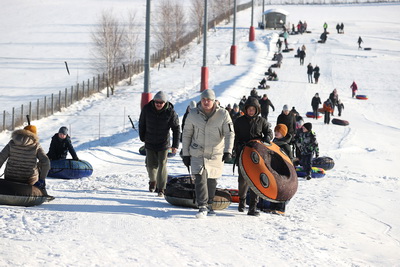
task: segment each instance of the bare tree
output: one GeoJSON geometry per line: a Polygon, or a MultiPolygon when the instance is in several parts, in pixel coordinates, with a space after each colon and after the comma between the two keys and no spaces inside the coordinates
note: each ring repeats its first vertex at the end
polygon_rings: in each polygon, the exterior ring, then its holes
{"type": "Polygon", "coordinates": [[[114,72],[113,70],[122,63],[124,57],[123,42],[124,30],[113,14],[111,9],[106,11],[103,11],[97,26],[92,34],[92,40],[94,44],[93,54],[96,60],[97,69],[106,72],[107,92],[107,96],[109,96],[109,88],[111,88],[111,93],[114,94],[115,82],[114,72]]]}
{"type": "MultiPolygon", "coordinates": [[[[126,54],[129,64],[133,63],[136,56],[138,44],[139,44],[139,30],[137,24],[136,15],[136,11],[132,10],[130,10],[128,14],[128,17],[126,25],[126,33],[124,36],[124,41],[126,49],[126,54]]],[[[132,76],[130,72],[129,74],[129,84],[133,83],[132,82],[132,76]]]]}
{"type": "Polygon", "coordinates": [[[174,7],[173,5],[173,10],[174,28],[174,50],[177,54],[177,57],[180,58],[180,50],[182,45],[181,42],[184,35],[186,31],[186,21],[184,9],[181,3],[175,2],[174,7]]]}
{"type": "Polygon", "coordinates": [[[164,67],[166,67],[166,63],[165,61],[167,56],[171,54],[171,46],[174,38],[173,25],[172,20],[173,22],[173,14],[172,9],[173,11],[172,5],[170,0],[164,0],[160,3],[159,10],[159,14],[156,18],[157,24],[156,22],[155,28],[154,35],[157,41],[158,49],[161,49],[163,51],[164,67]]]}
{"type": "Polygon", "coordinates": [[[198,33],[197,38],[197,43],[199,44],[201,41],[201,35],[203,26],[204,14],[204,0],[191,0],[191,6],[190,10],[191,16],[193,19],[195,23],[195,29],[196,29],[198,33]]]}

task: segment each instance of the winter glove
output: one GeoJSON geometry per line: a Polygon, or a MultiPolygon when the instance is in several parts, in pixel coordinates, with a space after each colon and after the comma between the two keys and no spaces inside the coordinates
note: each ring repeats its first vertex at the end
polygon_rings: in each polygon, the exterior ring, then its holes
{"type": "Polygon", "coordinates": [[[227,152],[226,151],[223,155],[222,161],[224,162],[228,162],[232,160],[232,156],[231,153],[227,152]]]}
{"type": "Polygon", "coordinates": [[[45,189],[46,185],[45,180],[43,180],[39,179],[34,185],[35,186],[42,190],[45,189]]]}
{"type": "Polygon", "coordinates": [[[320,157],[319,156],[319,153],[317,151],[315,154],[316,158],[320,157]]]}
{"type": "Polygon", "coordinates": [[[191,163],[191,157],[189,156],[183,156],[182,159],[183,162],[186,167],[189,167],[191,163]]]}

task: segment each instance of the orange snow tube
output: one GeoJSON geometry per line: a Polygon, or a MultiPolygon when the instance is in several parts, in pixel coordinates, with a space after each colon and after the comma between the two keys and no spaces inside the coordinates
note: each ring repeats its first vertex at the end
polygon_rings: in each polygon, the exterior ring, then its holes
{"type": "Polygon", "coordinates": [[[258,140],[251,140],[242,150],[239,160],[239,170],[253,191],[262,198],[274,202],[284,202],[289,200],[293,197],[297,190],[298,184],[298,180],[296,170],[288,156],[281,151],[280,147],[273,143],[269,144],[265,144],[258,140]]]}

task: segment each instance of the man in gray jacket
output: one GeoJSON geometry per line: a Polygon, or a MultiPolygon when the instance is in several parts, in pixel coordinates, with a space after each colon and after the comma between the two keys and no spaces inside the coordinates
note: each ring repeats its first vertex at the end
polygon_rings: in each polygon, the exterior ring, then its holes
{"type": "Polygon", "coordinates": [[[187,117],[182,137],[183,162],[187,167],[191,166],[191,171],[195,178],[195,190],[197,203],[199,207],[199,211],[196,215],[197,218],[203,218],[207,216],[214,216],[216,215],[212,208],[212,205],[217,183],[216,179],[222,175],[223,166],[225,161],[231,160],[231,152],[233,148],[234,136],[234,131],[232,122],[228,111],[215,104],[215,91],[208,89],[201,93],[201,101],[197,104],[196,108],[192,109],[187,117]]]}

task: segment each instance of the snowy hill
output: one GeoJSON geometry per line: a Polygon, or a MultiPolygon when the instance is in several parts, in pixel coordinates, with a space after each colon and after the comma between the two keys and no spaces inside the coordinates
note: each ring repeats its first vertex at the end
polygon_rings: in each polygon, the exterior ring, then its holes
{"type": "MultiPolygon", "coordinates": [[[[285,53],[282,67],[277,70],[279,81],[269,82],[270,90],[259,90],[260,95],[266,92],[277,109],[270,114],[270,122],[274,125],[283,105],[295,106],[304,118],[306,112],[311,110],[311,98],[318,91],[323,101],[335,87],[345,106],[342,118],[350,122],[350,126],[324,125],[322,120],[305,119],[313,124],[320,147],[320,154],[334,158],[336,165],[324,178],[307,181],[300,178],[298,192],[288,205],[286,215],[279,216],[262,213],[259,219],[237,212],[237,203],[217,213],[217,217],[198,221],[194,216],[196,210],[172,206],[163,199],[148,191],[148,180],[143,157],[137,152],[142,144],[126,118],[128,114],[137,122],[140,112],[139,104],[143,86],[143,75],[136,76],[132,87],[121,83],[114,97],[107,99],[104,93],[92,96],[51,117],[33,122],[37,127],[43,148],[47,151],[51,136],[64,124],[70,128],[74,145],[80,158],[89,161],[94,167],[93,176],[77,180],[60,180],[47,178],[48,192],[56,197],[55,201],[31,208],[0,206],[0,266],[156,266],[241,266],[250,264],[256,266],[400,266],[400,218],[396,206],[399,200],[400,178],[396,168],[400,158],[397,142],[400,136],[399,107],[398,103],[400,88],[398,81],[400,35],[398,31],[400,4],[381,5],[293,6],[276,6],[290,12],[289,21],[306,20],[312,33],[289,36],[289,46],[295,49],[304,44],[307,48],[305,65],[301,67],[293,52],[285,53]],[[321,66],[320,84],[307,84],[306,64],[311,63],[321,66]],[[366,101],[352,99],[350,85],[354,79],[358,82],[360,94],[369,95],[366,101]],[[325,44],[317,44],[324,22],[328,22],[330,34],[325,44]],[[335,34],[334,26],[342,21],[345,25],[345,35],[335,34]],[[372,47],[371,51],[357,50],[357,37],[362,35],[364,47],[372,47]]],[[[210,71],[210,88],[214,89],[222,105],[233,104],[257,86],[267,68],[276,49],[277,32],[257,29],[255,42],[248,43],[250,10],[239,13],[237,25],[238,65],[229,65],[229,56],[232,39],[232,25],[220,25],[216,31],[209,31],[208,64],[210,71]]],[[[192,44],[182,58],[164,68],[151,70],[151,87],[153,93],[164,89],[181,117],[190,100],[199,100],[199,91],[202,45],[192,44]]],[[[226,165],[223,176],[218,181],[218,186],[224,188],[237,188],[237,172],[232,175],[232,165],[226,165]]],[[[168,172],[173,175],[187,173],[178,155],[168,161],[168,172]]],[[[84,25],[78,26],[81,15],[71,17],[52,5],[52,16],[64,16],[64,21],[76,21],[78,30],[86,29],[84,25]]],[[[19,10],[27,19],[21,27],[29,23],[29,15],[38,12],[19,2],[19,10]]],[[[0,133],[0,144],[6,145],[10,137],[10,132],[0,133]]],[[[66,34],[70,27],[55,26],[56,34],[66,34]]],[[[23,99],[31,90],[27,87],[15,96],[23,99]]],[[[26,35],[25,42],[35,47],[35,40],[26,35]]],[[[41,44],[51,43],[51,34],[41,44]]],[[[41,29],[32,24],[32,33],[41,29]]],[[[75,54],[83,53],[77,45],[75,54]]],[[[125,4],[119,1],[118,5],[121,9],[125,4]]]]}

